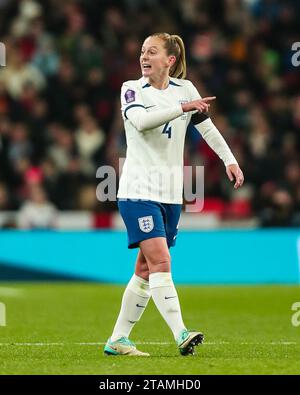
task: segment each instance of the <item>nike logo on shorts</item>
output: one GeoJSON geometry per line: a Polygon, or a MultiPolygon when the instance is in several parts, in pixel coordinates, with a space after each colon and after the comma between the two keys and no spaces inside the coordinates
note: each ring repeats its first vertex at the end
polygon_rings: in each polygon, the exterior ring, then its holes
{"type": "Polygon", "coordinates": [[[136,307],[145,308],[147,306],[142,306],[138,304],[136,304],[136,307]]]}
{"type": "Polygon", "coordinates": [[[176,298],[178,296],[173,296],[169,297],[165,296],[165,300],[166,299],[176,298]]]}

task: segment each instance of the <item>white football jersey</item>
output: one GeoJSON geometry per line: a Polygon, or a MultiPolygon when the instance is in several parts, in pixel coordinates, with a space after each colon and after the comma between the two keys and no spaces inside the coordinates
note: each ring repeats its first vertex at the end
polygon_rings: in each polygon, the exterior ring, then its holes
{"type": "Polygon", "coordinates": [[[121,90],[121,109],[125,127],[127,146],[126,158],[120,179],[118,194],[118,198],[140,199],[157,201],[164,203],[182,203],[183,185],[183,156],[185,136],[193,112],[182,113],[179,109],[179,116],[171,121],[149,130],[139,131],[128,118],[129,111],[137,111],[143,109],[150,113],[159,110],[178,107],[187,102],[201,98],[193,84],[187,80],[170,78],[168,88],[161,90],[152,87],[143,76],[138,80],[132,80],[124,83],[121,90]]]}

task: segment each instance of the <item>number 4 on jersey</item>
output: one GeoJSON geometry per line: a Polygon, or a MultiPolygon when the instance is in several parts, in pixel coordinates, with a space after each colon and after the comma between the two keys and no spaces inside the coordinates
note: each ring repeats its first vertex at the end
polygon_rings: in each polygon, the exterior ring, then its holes
{"type": "Polygon", "coordinates": [[[163,129],[162,134],[167,134],[169,139],[170,137],[171,139],[171,125],[170,127],[169,123],[170,122],[166,123],[163,129]]]}

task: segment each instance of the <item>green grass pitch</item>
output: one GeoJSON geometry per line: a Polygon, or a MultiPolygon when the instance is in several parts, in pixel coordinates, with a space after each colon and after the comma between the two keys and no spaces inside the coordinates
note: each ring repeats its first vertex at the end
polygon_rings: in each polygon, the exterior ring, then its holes
{"type": "Polygon", "coordinates": [[[7,327],[0,327],[0,374],[179,374],[300,374],[300,326],[296,327],[291,324],[292,312],[291,307],[294,302],[300,301],[300,287],[293,286],[178,286],[184,320],[188,328],[201,330],[205,335],[205,343],[197,348],[195,356],[181,357],[178,352],[170,331],[151,301],[141,320],[135,327],[130,338],[136,342],[139,348],[152,354],[149,358],[127,357],[108,357],[103,354],[103,344],[110,334],[117,316],[124,287],[89,283],[0,283],[0,301],[5,303],[7,311],[7,327]],[[12,292],[7,288],[13,288],[19,292],[12,292]]]}

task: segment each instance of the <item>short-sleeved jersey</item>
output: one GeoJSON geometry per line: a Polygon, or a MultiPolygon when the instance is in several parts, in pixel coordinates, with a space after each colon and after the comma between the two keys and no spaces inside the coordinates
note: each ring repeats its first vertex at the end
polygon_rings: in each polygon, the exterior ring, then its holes
{"type": "Polygon", "coordinates": [[[140,199],[151,200],[166,203],[182,203],[183,181],[183,155],[186,130],[191,120],[192,112],[183,113],[175,119],[153,129],[138,131],[128,118],[128,112],[143,108],[148,112],[170,108],[194,100],[201,98],[197,90],[189,80],[170,78],[168,88],[161,90],[152,87],[143,76],[141,79],[128,81],[123,84],[121,91],[121,108],[125,129],[127,145],[127,152],[119,185],[118,198],[140,199]]]}

